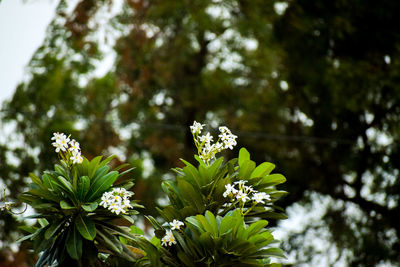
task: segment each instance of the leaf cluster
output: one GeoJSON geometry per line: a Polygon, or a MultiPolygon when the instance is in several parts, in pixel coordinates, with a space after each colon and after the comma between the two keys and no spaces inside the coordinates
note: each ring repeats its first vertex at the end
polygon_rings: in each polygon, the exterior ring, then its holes
{"type": "MultiPolygon", "coordinates": [[[[37,214],[25,218],[37,218],[41,226],[24,227],[30,234],[22,238],[20,242],[29,239],[33,241],[34,248],[37,253],[42,252],[36,266],[44,266],[85,259],[89,264],[93,264],[100,259],[97,258],[99,252],[124,258],[130,261],[135,261],[138,255],[133,254],[129,248],[119,240],[119,236],[132,236],[126,231],[112,222],[121,217],[133,224],[132,215],[137,214],[136,210],[131,210],[121,216],[116,215],[99,205],[102,194],[114,187],[122,187],[129,190],[133,185],[132,181],[126,180],[118,184],[114,184],[118,179],[131,170],[118,172],[128,165],[121,165],[112,170],[108,164],[115,156],[111,156],[103,160],[100,155],[89,162],[85,157],[81,164],[69,166],[62,160],[54,166],[54,171],[45,171],[40,178],[31,172],[30,177],[32,181],[29,190],[20,196],[20,200],[33,207],[37,214]]],[[[131,202],[132,207],[142,207],[139,205],[131,202]]]]}
{"type": "MultiPolygon", "coordinates": [[[[177,244],[170,247],[160,247],[160,240],[165,234],[169,226],[166,222],[163,226],[150,216],[148,218],[155,229],[155,236],[153,250],[148,253],[147,257],[161,252],[161,263],[171,266],[267,266],[270,262],[270,257],[285,257],[279,248],[269,247],[275,241],[269,229],[266,228],[268,224],[266,218],[283,219],[287,217],[273,203],[287,192],[276,190],[275,185],[282,183],[286,180],[281,174],[270,174],[274,167],[272,163],[265,162],[257,166],[255,162],[250,159],[250,155],[245,148],[241,148],[238,159],[232,159],[224,164],[222,156],[207,167],[202,160],[195,156],[199,164],[198,168],[183,160],[186,166],[174,170],[178,173],[177,181],[164,181],[162,186],[170,201],[170,205],[163,208],[157,208],[160,214],[167,223],[177,219],[185,222],[186,228],[172,231],[177,244]],[[259,192],[265,192],[271,196],[271,200],[267,203],[268,207],[250,201],[241,206],[233,200],[223,196],[227,184],[231,184],[239,180],[245,181],[259,192]],[[159,252],[153,251],[155,246],[159,252]]],[[[153,265],[158,263],[148,261],[153,265]]]]}

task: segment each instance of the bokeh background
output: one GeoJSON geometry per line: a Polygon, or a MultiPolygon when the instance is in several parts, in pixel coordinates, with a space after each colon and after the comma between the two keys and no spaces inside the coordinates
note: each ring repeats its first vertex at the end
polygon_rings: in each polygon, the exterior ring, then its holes
{"type": "MultiPolygon", "coordinates": [[[[0,185],[5,188],[9,200],[18,202],[17,196],[27,187],[29,171],[38,173],[53,166],[57,156],[50,144],[52,133],[57,131],[71,134],[80,142],[84,155],[89,158],[99,154],[116,154],[120,162],[128,162],[135,166],[135,196],[147,207],[143,213],[156,215],[154,203],[163,203],[160,180],[174,178],[170,168],[181,166],[179,157],[192,161],[195,150],[188,127],[196,120],[207,124],[212,133],[218,125],[227,125],[238,137],[238,147],[223,156],[235,157],[240,147],[246,147],[256,162],[270,161],[277,165],[276,171],[287,176],[287,183],[279,188],[291,192],[278,204],[286,208],[289,219],[279,223],[270,221],[288,258],[281,263],[295,266],[400,266],[400,183],[398,178],[400,166],[400,0],[338,0],[334,1],[314,0],[77,0],[35,0],[19,2],[21,8],[10,10],[10,3],[18,0],[2,0],[0,4],[2,94],[7,97],[0,107],[0,185]],[[26,67],[19,67],[17,75],[3,58],[19,58],[28,48],[24,44],[33,42],[34,55],[27,54],[26,67]],[[25,30],[17,28],[33,14],[35,18],[25,30]],[[20,43],[10,48],[9,39],[19,35],[20,43]],[[17,82],[10,92],[5,89],[17,82]],[[19,23],[5,23],[12,18],[19,23]]],[[[23,235],[19,227],[28,222],[20,217],[1,210],[0,225],[0,266],[27,266],[35,260],[27,243],[15,245],[15,240],[23,235]]]]}

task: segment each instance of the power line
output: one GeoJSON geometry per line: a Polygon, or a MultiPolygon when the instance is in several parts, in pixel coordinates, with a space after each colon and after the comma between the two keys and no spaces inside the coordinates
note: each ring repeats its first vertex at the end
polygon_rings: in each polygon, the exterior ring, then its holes
{"type": "MultiPolygon", "coordinates": [[[[355,143],[355,141],[349,139],[337,138],[318,137],[314,136],[294,135],[275,134],[271,133],[251,131],[247,131],[235,130],[233,128],[232,132],[236,135],[243,137],[246,137],[260,139],[277,140],[286,141],[303,142],[310,143],[341,144],[350,145],[355,143]]],[[[189,131],[188,127],[178,124],[153,123],[132,122],[142,127],[154,128],[166,130],[179,131],[189,131]]]]}

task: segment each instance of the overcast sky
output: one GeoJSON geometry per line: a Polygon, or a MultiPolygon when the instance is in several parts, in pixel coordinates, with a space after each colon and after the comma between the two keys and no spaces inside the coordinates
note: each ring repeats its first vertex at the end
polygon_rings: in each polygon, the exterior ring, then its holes
{"type": "Polygon", "coordinates": [[[46,28],[55,14],[55,10],[58,0],[0,0],[0,103],[11,97],[18,83],[22,80],[25,68],[36,49],[40,46],[45,37],[46,28]]]}

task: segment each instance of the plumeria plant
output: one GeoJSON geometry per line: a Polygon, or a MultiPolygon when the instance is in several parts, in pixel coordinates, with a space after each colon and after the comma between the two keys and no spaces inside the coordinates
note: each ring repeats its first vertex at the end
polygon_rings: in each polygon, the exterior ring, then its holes
{"type": "Polygon", "coordinates": [[[204,125],[195,121],[190,128],[197,151],[196,159],[197,167],[182,159],[184,167],[173,169],[177,175],[176,179],[164,181],[161,185],[169,200],[169,204],[158,209],[163,223],[150,216],[146,217],[154,228],[154,237],[149,240],[143,231],[135,225],[131,216],[138,213],[134,208],[142,207],[132,200],[133,194],[129,189],[133,186],[132,180],[120,181],[121,177],[131,170],[120,172],[126,165],[120,166],[112,170],[109,164],[113,157],[104,159],[97,157],[90,161],[81,155],[80,144],[61,133],[55,133],[52,139],[54,147],[60,158],[53,171],[44,172],[41,177],[31,174],[32,182],[30,189],[19,198],[33,207],[37,214],[27,217],[39,219],[40,227],[25,228],[31,233],[21,240],[32,239],[36,251],[41,253],[37,266],[65,265],[75,263],[79,265],[148,266],[275,266],[280,264],[271,263],[271,257],[285,257],[280,249],[270,245],[276,242],[268,225],[269,219],[286,219],[282,209],[273,203],[287,192],[278,190],[276,186],[286,181],[282,174],[270,174],[276,165],[266,162],[257,166],[250,158],[250,153],[244,148],[240,149],[238,157],[227,161],[216,155],[222,150],[235,148],[237,137],[226,126],[219,127],[219,133],[216,143],[210,133],[202,133],[204,125]],[[114,222],[123,219],[131,224],[130,228],[119,226],[114,222]]]}
{"type": "Polygon", "coordinates": [[[137,257],[141,256],[140,251],[121,242],[119,237],[130,236],[129,231],[113,223],[118,219],[124,219],[130,223],[133,223],[132,215],[139,213],[132,208],[142,207],[132,200],[133,193],[127,190],[133,186],[132,181],[119,179],[132,169],[121,172],[119,171],[127,166],[123,165],[113,169],[108,165],[114,156],[102,160],[102,157],[97,157],[90,161],[82,157],[79,143],[62,133],[55,133],[52,138],[54,147],[60,158],[60,162],[54,166],[54,171],[45,171],[40,177],[30,173],[31,180],[30,190],[21,195],[20,199],[34,208],[37,213],[26,218],[38,218],[40,227],[24,227],[31,233],[20,240],[33,240],[34,249],[41,255],[36,266],[67,266],[94,266],[104,262],[107,257],[118,257],[135,262],[137,257]]]}
{"type": "Polygon", "coordinates": [[[271,257],[284,257],[283,252],[278,248],[270,245],[276,242],[271,232],[267,227],[269,219],[286,219],[282,209],[273,203],[288,192],[276,190],[276,186],[286,181],[285,177],[280,174],[270,174],[276,165],[266,162],[257,166],[255,162],[251,160],[249,152],[245,148],[240,149],[239,157],[225,162],[222,157],[215,156],[224,149],[232,149],[236,144],[236,136],[226,127],[219,127],[219,135],[217,141],[213,143],[213,138],[210,133],[202,134],[204,124],[195,122],[190,128],[199,154],[194,156],[198,163],[197,167],[184,160],[185,167],[173,169],[177,174],[176,181],[164,181],[161,186],[169,198],[170,204],[158,210],[165,223],[161,225],[155,218],[147,217],[155,229],[155,237],[152,241],[154,247],[145,249],[147,255],[138,261],[148,266],[274,266],[279,264],[270,263],[271,257]]]}

